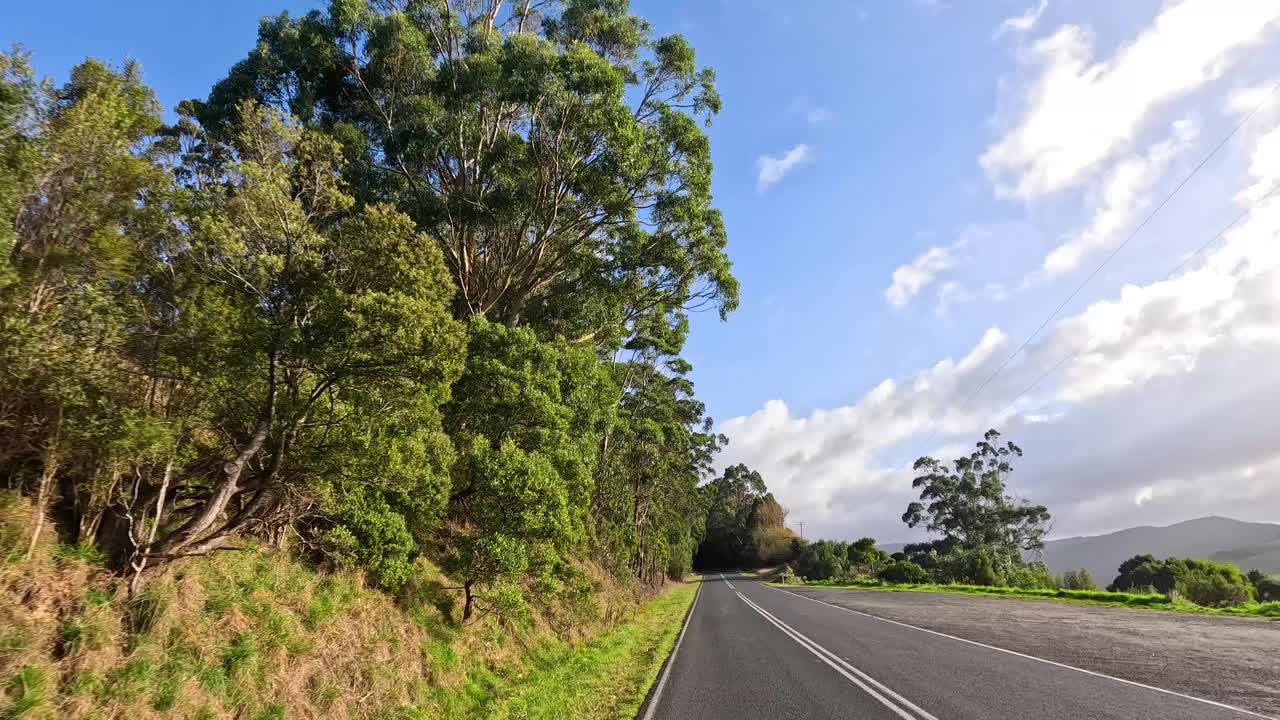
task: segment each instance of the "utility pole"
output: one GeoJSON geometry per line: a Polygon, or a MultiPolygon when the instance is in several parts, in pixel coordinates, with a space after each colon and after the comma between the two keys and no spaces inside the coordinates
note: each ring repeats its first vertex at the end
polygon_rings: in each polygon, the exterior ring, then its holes
{"type": "Polygon", "coordinates": [[[802,522],[798,522],[798,523],[800,530],[800,536],[803,541],[804,539],[804,530],[805,522],[801,521],[802,522]]]}

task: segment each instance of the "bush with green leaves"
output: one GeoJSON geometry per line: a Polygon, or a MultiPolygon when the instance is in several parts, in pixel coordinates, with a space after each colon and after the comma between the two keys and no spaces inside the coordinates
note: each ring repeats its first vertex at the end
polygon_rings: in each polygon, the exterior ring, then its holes
{"type": "Polygon", "coordinates": [[[1088,570],[1083,568],[1075,570],[1070,570],[1066,571],[1059,576],[1056,581],[1057,587],[1068,590],[1096,590],[1097,586],[1088,570]]]}
{"type": "Polygon", "coordinates": [[[884,582],[900,584],[922,584],[930,581],[928,572],[921,566],[908,560],[892,560],[879,570],[877,577],[884,582]]]}
{"type": "Polygon", "coordinates": [[[1000,585],[1026,589],[1050,589],[1058,587],[1057,581],[1043,562],[1031,562],[1023,564],[1018,564],[1006,569],[1000,585]]]}
{"type": "Polygon", "coordinates": [[[1280,601],[1280,577],[1274,576],[1268,576],[1255,569],[1247,573],[1247,578],[1254,589],[1255,599],[1259,602],[1273,602],[1280,601]]]}
{"type": "Polygon", "coordinates": [[[1175,588],[1177,594],[1195,604],[1207,607],[1228,607],[1242,604],[1250,601],[1252,588],[1249,584],[1233,582],[1227,575],[1216,573],[1193,573],[1180,578],[1175,588]]]}
{"type": "Polygon", "coordinates": [[[1244,603],[1252,598],[1253,587],[1233,564],[1190,558],[1170,558],[1160,561],[1149,555],[1137,555],[1121,564],[1116,579],[1107,587],[1109,591],[1131,592],[1142,588],[1153,587],[1157,592],[1169,595],[1178,594],[1195,603],[1215,607],[1244,603]]]}

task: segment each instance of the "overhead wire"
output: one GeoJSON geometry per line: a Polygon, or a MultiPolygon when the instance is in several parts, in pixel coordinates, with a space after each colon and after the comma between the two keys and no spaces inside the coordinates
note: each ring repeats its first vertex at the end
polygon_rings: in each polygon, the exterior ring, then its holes
{"type": "MultiPolygon", "coordinates": [[[[1280,88],[1278,81],[1256,106],[1247,113],[1200,161],[1128,235],[1040,324],[1027,338],[1023,340],[985,380],[959,404],[963,407],[968,406],[977,395],[989,385],[1058,315],[1161,211],[1216,154],[1268,103],[1280,88]]],[[[1247,215],[1251,213],[1280,188],[1278,186],[1261,199],[1174,268],[1166,278],[1170,277],[1247,215]]],[[[1014,399],[1014,403],[1079,352],[1079,348],[1074,353],[1063,358],[1014,399]]],[[[927,450],[940,431],[936,426],[922,445],[922,452],[927,450]]],[[[1011,402],[1001,413],[1011,407],[1011,402]]]]}

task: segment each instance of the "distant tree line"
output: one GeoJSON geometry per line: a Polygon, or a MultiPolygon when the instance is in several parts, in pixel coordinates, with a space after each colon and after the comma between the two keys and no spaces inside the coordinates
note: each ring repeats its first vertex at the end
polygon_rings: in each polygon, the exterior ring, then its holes
{"type": "MultiPolygon", "coordinates": [[[[430,557],[456,579],[464,617],[508,589],[576,587],[584,580],[577,561],[591,559],[616,575],[652,585],[687,572],[708,518],[705,482],[721,443],[694,392],[682,352],[690,309],[732,312],[738,299],[720,213],[712,204],[710,147],[703,128],[721,109],[711,70],[697,67],[692,48],[678,35],[654,37],[649,24],[612,0],[447,3],[334,0],[326,10],[264,19],[255,48],[200,100],[183,102],[169,124],[133,62],[120,69],[86,60],[60,88],[38,78],[21,50],[0,55],[0,481],[33,503],[35,544],[43,531],[101,550],[136,585],[157,567],[257,539],[295,548],[322,565],[362,568],[371,581],[392,591],[406,583],[417,557],[430,557]]],[[[751,499],[752,551],[774,555],[782,508],[751,499]]]]}
{"type": "MultiPolygon", "coordinates": [[[[852,543],[821,540],[810,543],[798,543],[783,578],[843,583],[878,582],[900,584],[958,584],[1039,589],[1094,590],[1098,587],[1086,569],[1070,570],[1055,577],[1039,558],[1051,516],[1045,507],[1012,498],[1005,489],[1013,470],[1013,460],[1022,456],[1022,449],[1010,442],[1000,443],[1000,433],[990,429],[969,456],[958,458],[950,466],[927,456],[916,461],[913,487],[920,491],[919,501],[911,503],[901,519],[910,527],[924,527],[934,538],[907,546],[890,556],[877,549],[875,540],[867,537],[852,543]]],[[[1205,560],[1177,558],[1158,560],[1148,554],[1125,560],[1107,591],[1159,593],[1209,607],[1231,606],[1255,600],[1262,603],[1280,600],[1280,580],[1255,570],[1245,575],[1233,565],[1205,560]]]]}

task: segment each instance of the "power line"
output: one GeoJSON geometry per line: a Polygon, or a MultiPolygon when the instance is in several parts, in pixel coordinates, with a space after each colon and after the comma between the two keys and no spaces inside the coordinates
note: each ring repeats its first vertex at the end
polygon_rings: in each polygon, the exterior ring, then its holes
{"type": "MultiPolygon", "coordinates": [[[[1221,238],[1243,219],[1254,212],[1268,199],[1280,191],[1280,182],[1248,209],[1243,212],[1166,274],[1162,281],[1170,279],[1202,252],[1215,242],[1221,238]]],[[[1098,338],[1095,333],[1083,346],[1065,355],[1024,389],[1015,396],[1012,401],[1001,410],[1000,414],[1011,408],[1023,397],[1036,387],[1041,382],[1067,362],[1073,359],[1090,346],[1098,338]]]]}
{"type": "MultiPolygon", "coordinates": [[[[1045,319],[983,382],[959,404],[965,407],[1002,372],[1017,355],[1021,353],[1106,265],[1124,249],[1129,243],[1172,199],[1239,131],[1253,116],[1267,104],[1280,87],[1278,82],[1256,106],[1239,121],[1231,130],[1178,184],[1146,217],[1045,319]]],[[[1193,257],[1227,231],[1232,226],[1260,204],[1261,200],[1252,207],[1180,264],[1174,273],[1183,266],[1193,257]]],[[[936,427],[923,444],[926,450],[940,431],[936,427]]],[[[1065,358],[1052,368],[1055,369],[1069,358],[1065,358]]]]}

